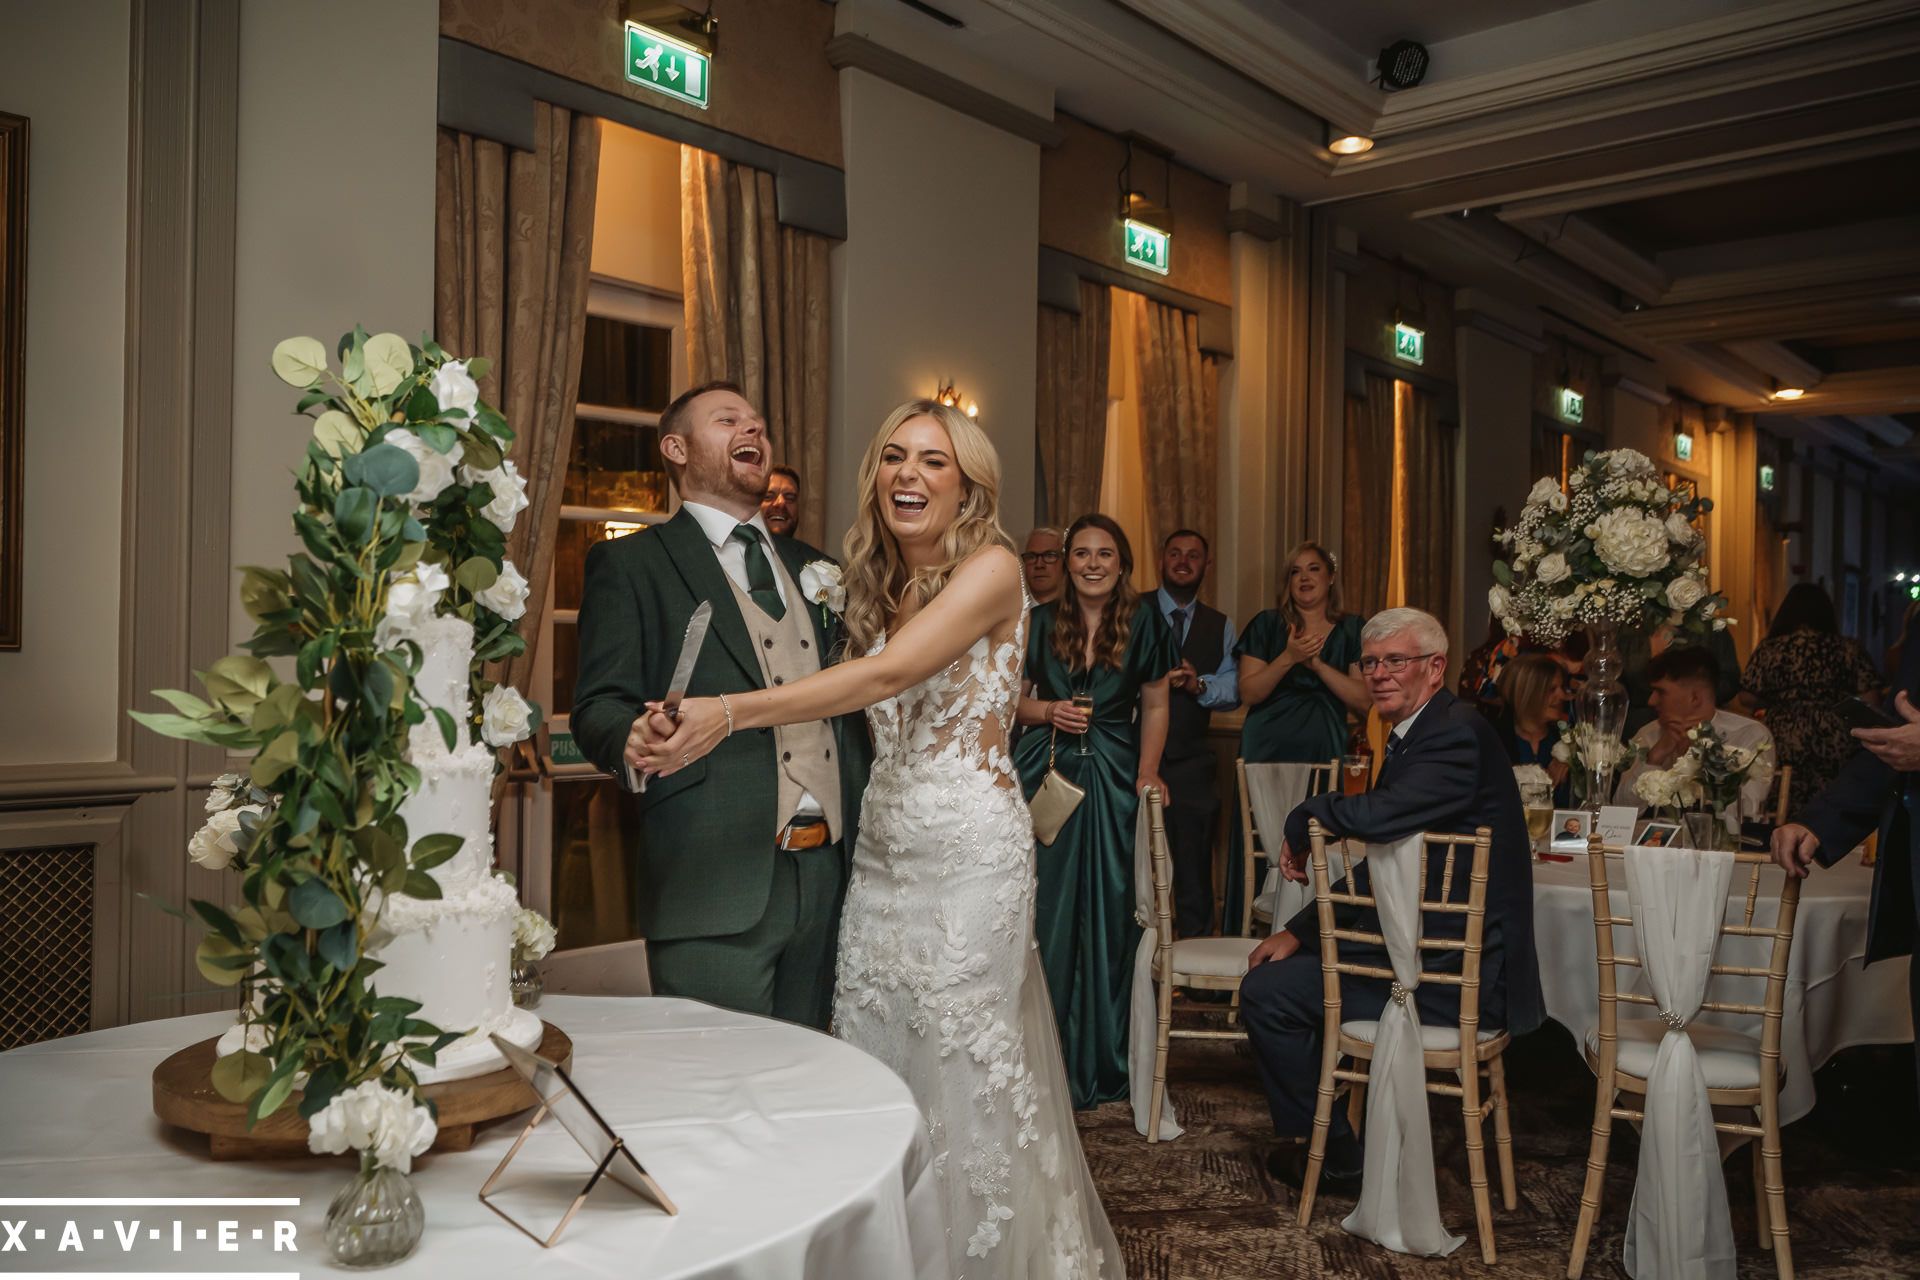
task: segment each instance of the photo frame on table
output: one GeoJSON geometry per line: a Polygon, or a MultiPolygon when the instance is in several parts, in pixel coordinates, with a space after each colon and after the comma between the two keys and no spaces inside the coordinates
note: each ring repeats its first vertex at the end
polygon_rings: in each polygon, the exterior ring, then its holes
{"type": "Polygon", "coordinates": [[[1585,853],[1587,840],[1592,828],[1590,813],[1583,810],[1555,809],[1551,827],[1550,848],[1553,852],[1563,854],[1585,853]]]}
{"type": "Polygon", "coordinates": [[[1663,848],[1675,846],[1681,840],[1681,831],[1678,824],[1654,820],[1648,820],[1642,824],[1633,841],[1637,845],[1648,847],[1663,848]]]}
{"type": "Polygon", "coordinates": [[[490,1041],[504,1054],[510,1066],[525,1079],[540,1101],[531,1119],[477,1194],[488,1208],[545,1248],[552,1247],[603,1176],[664,1210],[669,1215],[677,1215],[677,1207],[559,1065],[493,1034],[490,1041]],[[509,1165],[533,1131],[551,1113],[594,1164],[594,1170],[550,1234],[542,1237],[489,1199],[509,1165]]]}

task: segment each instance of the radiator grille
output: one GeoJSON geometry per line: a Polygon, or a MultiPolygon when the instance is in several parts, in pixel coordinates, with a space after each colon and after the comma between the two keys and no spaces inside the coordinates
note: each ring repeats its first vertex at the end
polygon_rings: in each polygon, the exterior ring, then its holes
{"type": "Polygon", "coordinates": [[[90,845],[0,852],[0,1050],[90,1030],[92,1020],[95,899],[95,849],[90,845]]]}

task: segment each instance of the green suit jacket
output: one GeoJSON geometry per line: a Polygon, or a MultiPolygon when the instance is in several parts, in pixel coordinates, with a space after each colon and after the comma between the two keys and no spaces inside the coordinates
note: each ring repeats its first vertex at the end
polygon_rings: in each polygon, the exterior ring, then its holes
{"type": "MultiPolygon", "coordinates": [[[[701,600],[713,604],[712,625],[690,680],[688,697],[761,689],[764,680],[744,620],[714,550],[692,515],[683,511],[659,527],[593,545],[588,554],[578,629],[581,652],[570,729],[585,756],[627,786],[623,751],[632,723],[648,702],[666,694],[687,621],[701,600]]],[[[646,937],[661,941],[735,934],[754,926],[765,912],[773,875],[778,816],[774,734],[770,728],[731,734],[709,756],[671,775],[652,779],[638,797],[642,822],[639,923],[646,937]]],[[[858,712],[835,721],[842,788],[842,858],[850,858],[872,752],[864,719],[858,712]]],[[[829,557],[798,540],[775,536],[770,541],[796,584],[804,564],[829,557]]],[[[820,606],[794,599],[788,606],[808,611],[823,659],[841,640],[838,622],[823,626],[820,606]]]]}

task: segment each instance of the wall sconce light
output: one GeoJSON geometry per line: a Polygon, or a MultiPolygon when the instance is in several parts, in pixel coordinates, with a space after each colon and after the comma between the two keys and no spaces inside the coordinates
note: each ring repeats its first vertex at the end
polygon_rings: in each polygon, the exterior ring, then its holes
{"type": "Polygon", "coordinates": [[[1792,401],[1802,398],[1806,393],[1804,388],[1795,387],[1777,388],[1772,392],[1771,398],[1775,400],[1792,401]]]}
{"type": "Polygon", "coordinates": [[[979,412],[977,402],[967,398],[948,380],[936,390],[934,399],[946,406],[960,408],[971,419],[977,420],[979,412]]]}
{"type": "Polygon", "coordinates": [[[1674,455],[1677,460],[1684,462],[1692,461],[1694,450],[1694,440],[1692,435],[1683,429],[1675,432],[1674,441],[1674,455]]]}

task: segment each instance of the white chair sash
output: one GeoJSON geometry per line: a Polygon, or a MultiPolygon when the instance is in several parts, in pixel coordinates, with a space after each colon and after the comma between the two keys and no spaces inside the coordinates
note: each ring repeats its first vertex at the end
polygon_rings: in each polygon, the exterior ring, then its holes
{"type": "Polygon", "coordinates": [[[1462,1244],[1464,1237],[1449,1234],[1439,1218],[1421,1028],[1414,995],[1419,985],[1418,940],[1421,916],[1421,837],[1415,834],[1391,845],[1369,845],[1367,862],[1381,928],[1395,978],[1392,996],[1380,1017],[1374,1047],[1366,1110],[1365,1175],[1358,1205],[1342,1223],[1344,1230],[1395,1251],[1420,1256],[1446,1256],[1462,1244]]]}
{"type": "MultiPolygon", "coordinates": [[[[1144,1137],[1147,1133],[1157,1041],[1158,1011],[1153,976],[1153,959],[1159,941],[1153,899],[1150,810],[1143,796],[1138,806],[1134,863],[1135,919],[1144,929],[1136,951],[1133,975],[1128,1046],[1129,1072],[1129,1096],[1137,1131],[1144,1137]]],[[[1161,1140],[1177,1138],[1184,1132],[1176,1120],[1169,1093],[1163,1096],[1160,1132],[1161,1140]]]]}
{"type": "MultiPolygon", "coordinates": [[[[1260,844],[1271,861],[1259,893],[1276,890],[1272,926],[1277,931],[1301,909],[1314,901],[1310,885],[1286,880],[1279,875],[1276,863],[1284,837],[1286,818],[1307,796],[1311,781],[1312,765],[1296,763],[1249,763],[1245,765],[1249,803],[1260,844]]],[[[1237,920],[1228,927],[1238,928],[1237,920]]],[[[1305,849],[1298,852],[1304,860],[1305,849]]]]}
{"type": "Polygon", "coordinates": [[[1623,1253],[1624,1269],[1638,1280],[1733,1280],[1735,1253],[1724,1174],[1705,1078],[1687,1028],[1701,1010],[1718,944],[1734,863],[1732,852],[1630,846],[1624,855],[1630,910],[1647,984],[1667,1027],[1648,1078],[1637,1179],[1623,1253]]]}

